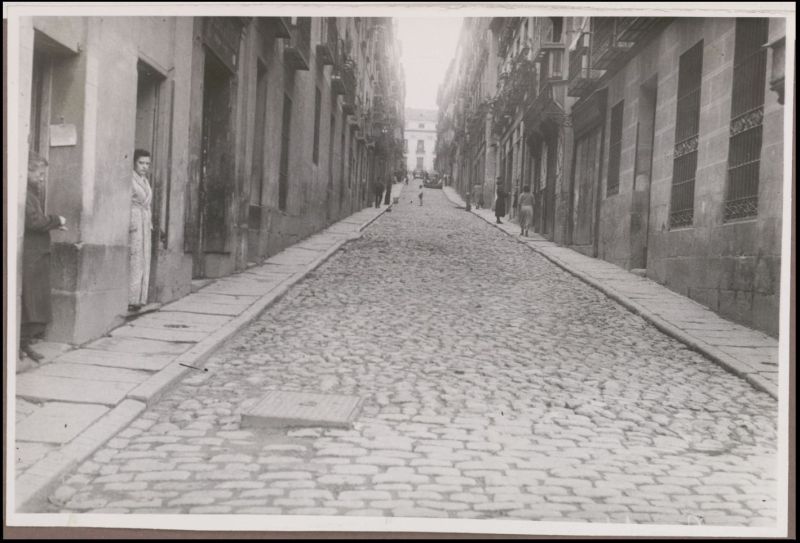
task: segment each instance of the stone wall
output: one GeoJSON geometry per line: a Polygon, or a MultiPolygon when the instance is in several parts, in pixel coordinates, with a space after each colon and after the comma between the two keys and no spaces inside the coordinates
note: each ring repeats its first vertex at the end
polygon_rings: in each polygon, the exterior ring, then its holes
{"type": "MultiPolygon", "coordinates": [[[[782,164],[782,110],[774,93],[766,90],[763,141],[760,170],[758,215],[748,220],[724,222],[723,215],[726,192],[734,49],[735,19],[687,19],[674,22],[609,81],[608,112],[620,100],[625,99],[619,194],[606,196],[608,153],[604,157],[599,249],[601,258],[627,268],[641,266],[634,260],[637,242],[646,223],[647,267],[649,277],[737,322],[777,335],[779,298],[782,164]],[[703,39],[703,57],[698,162],[695,184],[694,221],[690,227],[669,229],[669,216],[672,180],[679,56],[703,39]],[[636,152],[636,127],[641,111],[639,101],[641,87],[655,76],[658,81],[653,162],[649,201],[641,190],[647,179],[633,175],[636,152]]],[[[608,150],[609,114],[607,116],[605,145],[608,150]]]]}

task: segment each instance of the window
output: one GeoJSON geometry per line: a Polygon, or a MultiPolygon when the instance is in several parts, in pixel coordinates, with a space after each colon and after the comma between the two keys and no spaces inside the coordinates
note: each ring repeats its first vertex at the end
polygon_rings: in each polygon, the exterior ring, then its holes
{"type": "Polygon", "coordinates": [[[419,123],[418,128],[423,129],[425,128],[425,124],[423,123],[419,123]]]}
{"type": "Polygon", "coordinates": [[[559,49],[554,49],[549,52],[550,56],[549,63],[550,64],[549,69],[550,71],[548,75],[549,79],[560,80],[563,78],[562,70],[563,58],[563,51],[559,49]]]}
{"type": "Polygon", "coordinates": [[[417,162],[416,169],[423,169],[423,165],[424,157],[417,157],[417,162]]]}
{"type": "Polygon", "coordinates": [[[694,190],[698,151],[699,123],[703,51],[703,40],[680,56],[678,82],[677,113],[670,208],[670,228],[689,226],[693,225],[694,190]]]}
{"type": "Polygon", "coordinates": [[[624,101],[621,101],[613,107],[611,113],[611,119],[609,149],[609,159],[607,185],[607,196],[617,195],[619,191],[621,148],[622,132],[623,110],[624,101]]]}
{"type": "Polygon", "coordinates": [[[288,170],[289,166],[290,130],[292,107],[292,100],[286,93],[284,96],[282,126],[281,139],[281,150],[279,180],[279,191],[278,206],[281,211],[286,211],[287,207],[288,194],[289,174],[288,170]]]}
{"type": "Polygon", "coordinates": [[[313,142],[313,151],[312,158],[314,165],[318,164],[319,158],[319,146],[321,106],[321,93],[319,88],[315,88],[315,114],[313,142]]]}
{"type": "Polygon", "coordinates": [[[557,43],[561,42],[562,33],[563,29],[563,17],[551,17],[552,25],[552,33],[551,37],[553,42],[557,43]]]}
{"type": "Polygon", "coordinates": [[[416,151],[418,153],[424,153],[425,151],[425,143],[423,139],[419,139],[421,140],[417,140],[417,144],[416,151]]]}
{"type": "Polygon", "coordinates": [[[727,182],[724,219],[729,220],[756,216],[758,206],[758,193],[765,81],[766,75],[766,51],[761,47],[766,43],[768,34],[768,19],[740,18],[736,19],[733,82],[727,182]]]}

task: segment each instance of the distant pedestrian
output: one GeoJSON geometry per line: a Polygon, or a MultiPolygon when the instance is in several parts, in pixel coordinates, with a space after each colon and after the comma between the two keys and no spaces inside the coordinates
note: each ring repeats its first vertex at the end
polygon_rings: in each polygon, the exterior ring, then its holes
{"type": "Polygon", "coordinates": [[[420,184],[419,187],[418,200],[419,198],[419,205],[422,206],[423,204],[423,184],[420,184]]]}
{"type": "Polygon", "coordinates": [[[374,207],[379,209],[383,193],[383,186],[380,180],[374,179],[372,187],[374,199],[374,207]]]}
{"type": "Polygon", "coordinates": [[[506,214],[505,201],[506,195],[500,180],[497,186],[495,205],[496,224],[502,224],[500,219],[506,214]]]}
{"type": "Polygon", "coordinates": [[[25,215],[25,226],[23,244],[22,292],[20,358],[23,353],[38,362],[43,357],[30,348],[31,343],[44,335],[45,330],[52,317],[50,277],[50,260],[51,246],[50,231],[55,229],[66,230],[66,220],[63,216],[45,214],[43,205],[44,189],[47,172],[47,160],[32,151],[29,155],[25,215]]]}
{"type": "Polygon", "coordinates": [[[391,205],[391,194],[393,183],[393,177],[388,177],[385,184],[384,191],[384,205],[391,205]]]}
{"type": "Polygon", "coordinates": [[[519,199],[519,219],[521,230],[520,236],[529,236],[529,229],[532,223],[533,217],[533,207],[534,199],[529,186],[525,185],[519,199]]]}
{"type": "Polygon", "coordinates": [[[482,184],[477,183],[473,185],[472,194],[474,204],[477,210],[484,207],[482,184]]]}

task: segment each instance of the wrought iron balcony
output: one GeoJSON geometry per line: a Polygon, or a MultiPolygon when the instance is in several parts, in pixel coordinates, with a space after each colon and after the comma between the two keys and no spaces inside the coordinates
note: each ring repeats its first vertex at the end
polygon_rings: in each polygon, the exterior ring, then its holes
{"type": "Polygon", "coordinates": [[[260,20],[272,31],[274,38],[291,38],[291,28],[292,26],[291,17],[261,17],[260,20]]]}
{"type": "Polygon", "coordinates": [[[336,18],[332,17],[321,18],[322,30],[320,42],[316,47],[316,51],[317,57],[323,65],[336,65],[338,60],[339,45],[338,30],[336,24],[336,18]]]}
{"type": "Polygon", "coordinates": [[[295,23],[291,28],[291,36],[285,45],[284,52],[284,61],[287,66],[295,70],[309,70],[311,29],[311,18],[305,17],[295,18],[295,23]]]}
{"type": "Polygon", "coordinates": [[[534,61],[541,62],[553,51],[558,51],[562,52],[566,50],[566,45],[564,37],[566,33],[562,32],[560,40],[556,41],[546,38],[538,44],[538,50],[536,44],[534,47],[534,61]]]}
{"type": "Polygon", "coordinates": [[[618,17],[616,29],[618,41],[626,42],[630,42],[634,43],[639,41],[658,24],[660,18],[650,17],[618,17]]]}
{"type": "Polygon", "coordinates": [[[334,70],[331,76],[331,90],[334,95],[342,95],[346,94],[346,89],[342,75],[339,69],[334,68],[334,70]]]}
{"type": "Polygon", "coordinates": [[[343,64],[341,74],[342,83],[344,88],[344,99],[342,107],[344,113],[349,115],[355,113],[356,99],[356,88],[357,84],[356,77],[356,67],[354,61],[350,58],[346,58],[343,64]]]}
{"type": "Polygon", "coordinates": [[[620,23],[623,18],[613,17],[598,17],[591,19],[592,29],[591,60],[592,68],[604,70],[612,69],[620,62],[624,60],[627,54],[634,46],[633,42],[625,41],[620,38],[619,31],[623,29],[625,23],[620,23]]]}
{"type": "Polygon", "coordinates": [[[585,33],[580,36],[577,47],[569,52],[568,96],[577,97],[582,97],[588,94],[593,90],[603,73],[602,71],[594,69],[591,63],[591,53],[589,33],[585,33]]]}

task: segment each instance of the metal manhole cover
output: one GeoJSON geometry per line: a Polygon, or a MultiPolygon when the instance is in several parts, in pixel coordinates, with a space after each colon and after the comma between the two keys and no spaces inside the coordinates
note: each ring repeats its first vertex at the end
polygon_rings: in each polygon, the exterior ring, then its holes
{"type": "Polygon", "coordinates": [[[242,414],[241,426],[253,428],[271,428],[293,426],[316,426],[349,428],[361,408],[361,398],[353,396],[277,391],[271,391],[266,394],[255,406],[242,414]]]}

